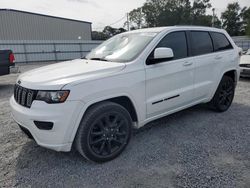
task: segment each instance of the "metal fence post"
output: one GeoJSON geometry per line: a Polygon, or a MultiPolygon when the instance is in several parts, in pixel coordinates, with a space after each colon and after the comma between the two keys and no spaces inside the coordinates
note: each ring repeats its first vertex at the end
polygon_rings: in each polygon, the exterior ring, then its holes
{"type": "Polygon", "coordinates": [[[26,43],[23,43],[24,52],[25,58],[25,62],[28,63],[28,61],[27,48],[26,43]]]}
{"type": "Polygon", "coordinates": [[[81,57],[80,58],[84,57],[83,56],[83,52],[82,45],[83,44],[79,43],[80,51],[80,55],[81,57]]]}
{"type": "Polygon", "coordinates": [[[58,60],[56,48],[56,44],[54,43],[53,42],[54,50],[55,59],[56,63],[58,60]]]}

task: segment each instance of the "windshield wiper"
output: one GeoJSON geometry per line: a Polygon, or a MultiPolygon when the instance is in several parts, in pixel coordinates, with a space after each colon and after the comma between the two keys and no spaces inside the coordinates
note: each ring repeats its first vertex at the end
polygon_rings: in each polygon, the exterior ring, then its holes
{"type": "Polygon", "coordinates": [[[109,61],[103,58],[90,58],[90,60],[94,60],[103,61],[109,61]]]}

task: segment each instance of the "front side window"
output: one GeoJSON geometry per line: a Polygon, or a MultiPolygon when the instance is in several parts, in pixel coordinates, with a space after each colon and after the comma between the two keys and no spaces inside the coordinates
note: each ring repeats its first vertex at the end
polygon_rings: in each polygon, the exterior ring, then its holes
{"type": "Polygon", "coordinates": [[[200,31],[193,31],[191,32],[192,44],[192,55],[196,56],[197,55],[201,55],[211,53],[213,52],[213,44],[210,36],[208,32],[200,31]]]}
{"type": "Polygon", "coordinates": [[[93,60],[99,60],[117,62],[126,62],[130,61],[134,59],[141,53],[157,34],[158,33],[144,32],[146,33],[140,32],[136,33],[126,33],[115,36],[101,44],[95,49],[90,52],[86,57],[86,59],[93,60]]]}
{"type": "Polygon", "coordinates": [[[214,48],[215,52],[220,51],[231,49],[233,48],[229,41],[224,34],[221,33],[211,32],[212,40],[213,38],[214,48]]]}
{"type": "Polygon", "coordinates": [[[157,46],[156,48],[163,47],[170,48],[172,49],[174,54],[174,58],[172,59],[177,59],[186,58],[188,55],[187,48],[187,44],[186,35],[184,31],[179,31],[181,32],[174,32],[167,35],[163,38],[157,46]]]}

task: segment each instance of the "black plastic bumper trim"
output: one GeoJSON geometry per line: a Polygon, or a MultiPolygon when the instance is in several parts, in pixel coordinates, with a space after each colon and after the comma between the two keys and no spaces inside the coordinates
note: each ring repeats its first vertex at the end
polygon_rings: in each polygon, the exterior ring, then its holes
{"type": "Polygon", "coordinates": [[[43,130],[52,130],[53,128],[54,123],[52,122],[46,122],[38,121],[34,121],[34,123],[38,129],[43,130]]]}

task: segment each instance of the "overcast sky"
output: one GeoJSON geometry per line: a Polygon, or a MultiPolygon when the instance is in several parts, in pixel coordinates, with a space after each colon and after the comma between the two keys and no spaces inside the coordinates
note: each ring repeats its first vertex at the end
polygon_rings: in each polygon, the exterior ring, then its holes
{"type": "MultiPolygon", "coordinates": [[[[116,24],[112,25],[114,27],[122,27],[124,22],[127,21],[125,17],[126,13],[133,9],[143,5],[146,0],[0,0],[0,8],[8,8],[21,10],[51,15],[69,18],[81,20],[88,21],[93,23],[93,30],[97,29],[98,30],[102,29],[104,26],[109,25],[118,21],[118,20],[122,20],[116,24]]],[[[216,13],[220,16],[220,12],[224,11],[228,3],[236,1],[237,0],[211,0],[212,6],[216,8],[216,13]]],[[[250,0],[238,0],[241,6],[250,6],[250,0]]]]}

